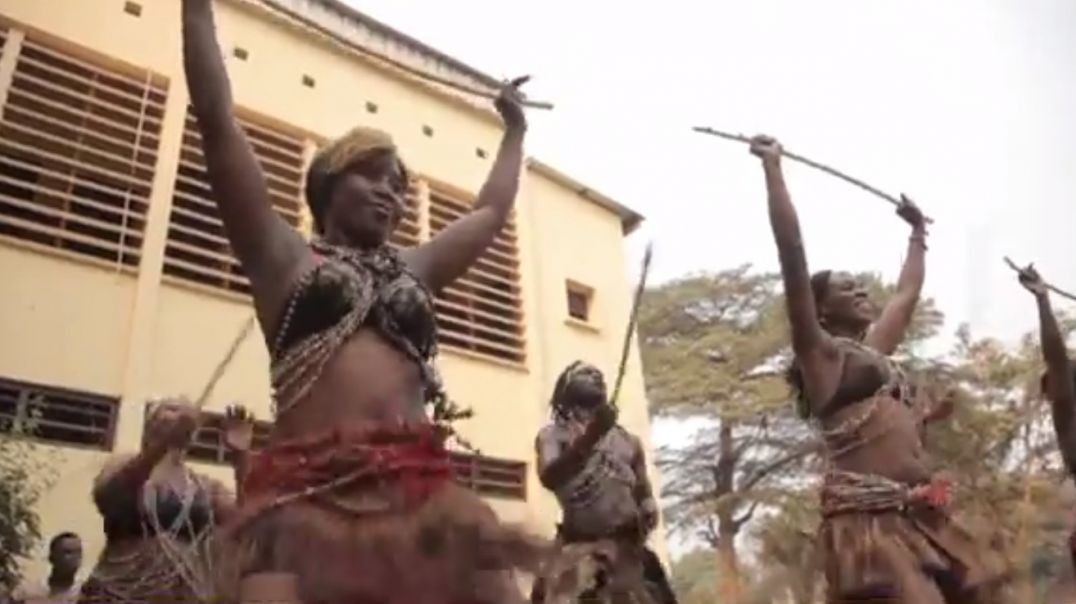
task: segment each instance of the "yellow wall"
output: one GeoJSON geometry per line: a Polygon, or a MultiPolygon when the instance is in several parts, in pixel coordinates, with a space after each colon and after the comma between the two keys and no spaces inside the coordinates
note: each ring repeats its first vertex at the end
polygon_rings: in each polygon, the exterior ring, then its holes
{"type": "MultiPolygon", "coordinates": [[[[123,13],[123,0],[5,0],[0,14],[16,26],[46,33],[84,54],[86,48],[110,60],[150,70],[171,80],[140,269],[120,274],[113,269],[51,255],[0,239],[0,273],[5,274],[5,294],[0,300],[0,375],[121,397],[123,401],[116,450],[131,450],[139,443],[143,401],[149,396],[179,393],[195,396],[251,310],[243,299],[202,291],[161,278],[161,262],[186,102],[180,58],[179,1],[144,0],[140,19],[123,13]]],[[[599,364],[613,379],[630,302],[621,219],[544,175],[528,169],[517,204],[519,254],[527,343],[526,367],[514,367],[446,350],[439,361],[451,396],[476,408],[476,418],[460,425],[460,431],[486,454],[531,463],[526,502],[493,501],[502,516],[550,533],[559,513],[553,499],[540,488],[533,470],[533,437],[548,417],[547,400],[558,372],[577,357],[599,364]],[[595,289],[593,326],[568,323],[564,280],[579,281],[595,289]]],[[[501,132],[498,124],[487,114],[447,98],[231,2],[217,3],[218,28],[226,55],[237,44],[250,53],[247,61],[228,60],[237,105],[318,138],[332,137],[359,123],[386,129],[395,137],[407,162],[425,177],[464,191],[477,191],[488,171],[501,132]],[[300,84],[303,73],[317,79],[315,90],[300,84]],[[376,115],[365,112],[366,100],[379,104],[376,115]],[[435,129],[432,138],[422,134],[424,124],[435,129]],[[475,148],[487,150],[489,158],[477,158],[475,148]]],[[[102,543],[100,523],[88,499],[89,484],[104,458],[103,454],[62,447],[61,480],[41,504],[46,534],[73,529],[84,535],[89,565],[102,543]]],[[[267,356],[258,333],[246,341],[209,405],[217,410],[235,399],[248,404],[262,419],[269,419],[267,356]]],[[[638,356],[634,350],[621,399],[622,423],[649,442],[649,428],[638,356]]],[[[226,470],[213,467],[209,472],[228,479],[226,470]]],[[[664,542],[655,544],[664,556],[664,542]]]]}

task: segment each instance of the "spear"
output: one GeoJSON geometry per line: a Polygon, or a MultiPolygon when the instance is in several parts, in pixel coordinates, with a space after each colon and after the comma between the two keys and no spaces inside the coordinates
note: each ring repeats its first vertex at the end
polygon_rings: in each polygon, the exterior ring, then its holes
{"type": "MultiPolygon", "coordinates": [[[[1063,297],[1076,302],[1076,295],[1070,293],[1044,281],[1044,285],[1051,291],[1063,297]]],[[[1018,273],[1023,273],[1025,269],[1021,268],[1013,262],[1007,255],[1004,260],[1009,267],[1018,273]]]]}
{"type": "Polygon", "coordinates": [[[240,345],[244,342],[251,332],[254,325],[254,318],[250,316],[237,334],[225,355],[216,367],[200,396],[195,403],[195,407],[199,409],[204,407],[216,385],[224,374],[226,370],[231,363],[240,345]]]}
{"type": "MultiPolygon", "coordinates": [[[[847,182],[864,190],[897,207],[902,206],[902,200],[863,181],[843,173],[833,168],[787,150],[783,149],[780,153],[784,156],[847,182]]],[[[738,134],[732,134],[705,127],[693,127],[694,131],[734,141],[750,144],[751,138],[738,134]]],[[[928,223],[933,223],[932,219],[924,215],[924,220],[928,223]]]]}
{"type": "Polygon", "coordinates": [[[645,249],[639,281],[635,290],[627,328],[624,338],[618,372],[610,400],[611,406],[616,406],[619,393],[624,378],[632,340],[636,327],[640,305],[652,258],[652,242],[650,242],[645,249]]]}

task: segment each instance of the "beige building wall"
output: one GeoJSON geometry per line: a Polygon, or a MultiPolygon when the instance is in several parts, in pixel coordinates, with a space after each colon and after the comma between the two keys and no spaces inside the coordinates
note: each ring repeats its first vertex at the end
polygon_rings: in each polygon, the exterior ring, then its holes
{"type": "MultiPolygon", "coordinates": [[[[242,294],[194,285],[162,273],[184,126],[187,94],[181,68],[178,0],[141,0],[139,17],[126,13],[124,0],[4,0],[0,20],[7,30],[4,52],[0,57],[0,104],[6,99],[24,34],[71,54],[140,78],[150,77],[167,91],[138,266],[125,266],[52,249],[0,233],[0,272],[6,276],[0,302],[0,377],[116,397],[122,401],[112,452],[132,450],[140,443],[143,404],[148,397],[177,394],[196,396],[252,309],[242,294]]],[[[503,517],[551,534],[559,513],[554,500],[541,488],[533,468],[533,437],[548,417],[547,401],[556,375],[577,357],[597,363],[613,380],[631,301],[623,236],[641,218],[540,163],[527,164],[516,211],[519,284],[525,343],[524,362],[510,362],[445,345],[439,361],[451,397],[474,407],[477,417],[459,425],[460,432],[488,456],[528,462],[526,500],[489,499],[503,517]],[[586,322],[568,317],[567,283],[589,292],[590,310],[586,322]]],[[[344,45],[282,21],[277,14],[241,1],[217,2],[218,27],[238,107],[261,124],[282,128],[305,141],[307,149],[360,123],[391,132],[408,164],[429,186],[473,196],[488,173],[500,136],[499,119],[477,102],[431,86],[358,55],[344,45]],[[245,61],[232,56],[235,46],[247,51],[245,61]]],[[[84,536],[89,565],[102,545],[101,523],[89,499],[90,484],[108,452],[57,446],[59,480],[41,503],[45,534],[74,529],[84,536]]],[[[243,401],[261,419],[270,419],[266,352],[259,332],[245,341],[208,405],[218,411],[231,401],[243,401]]],[[[649,424],[637,351],[633,348],[620,404],[622,423],[649,442],[649,424]]],[[[206,471],[229,480],[226,466],[203,466],[206,471]]],[[[430,212],[427,197],[419,209],[420,219],[430,212]]],[[[655,544],[664,556],[664,541],[655,544]]]]}

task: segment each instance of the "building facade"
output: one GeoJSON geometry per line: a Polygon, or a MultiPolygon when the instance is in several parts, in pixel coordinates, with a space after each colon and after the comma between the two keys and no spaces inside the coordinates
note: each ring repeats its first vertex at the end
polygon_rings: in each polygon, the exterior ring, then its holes
{"type": "MultiPolygon", "coordinates": [[[[0,269],[5,278],[0,313],[0,419],[32,418],[45,452],[55,458],[55,483],[40,503],[46,535],[73,529],[85,538],[88,562],[102,545],[101,523],[89,497],[92,480],[110,453],[135,450],[140,444],[146,399],[164,395],[198,396],[251,312],[246,280],[228,249],[208,186],[182,71],[179,0],[5,0],[0,15],[0,269]]],[[[529,159],[512,222],[473,270],[436,299],[443,348],[439,362],[449,395],[477,413],[457,428],[482,454],[457,456],[458,478],[487,497],[502,517],[551,534],[560,512],[535,475],[533,437],[548,417],[548,398],[559,370],[579,357],[615,373],[630,305],[624,238],[642,217],[535,159],[529,159]]],[[[217,21],[239,115],[267,176],[274,205],[289,222],[309,234],[310,220],[301,196],[304,169],[318,144],[360,123],[391,132],[415,177],[408,215],[394,239],[398,245],[420,244],[466,211],[490,168],[502,130],[490,102],[414,76],[415,69],[476,89],[494,90],[495,80],[332,0],[217,0],[217,21]]],[[[212,395],[192,455],[205,472],[229,480],[214,420],[227,403],[243,402],[264,422],[270,419],[267,353],[259,333],[245,340],[212,395]]],[[[620,405],[623,424],[648,440],[649,424],[637,351],[632,350],[620,405]]]]}

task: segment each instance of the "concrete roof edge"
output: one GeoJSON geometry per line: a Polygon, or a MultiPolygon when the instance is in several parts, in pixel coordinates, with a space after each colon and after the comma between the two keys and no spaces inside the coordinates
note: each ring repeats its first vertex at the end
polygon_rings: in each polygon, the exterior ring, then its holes
{"type": "Polygon", "coordinates": [[[527,168],[532,170],[571,190],[580,196],[614,213],[620,218],[624,235],[630,235],[645,219],[641,214],[606,195],[586,185],[537,158],[532,157],[527,159],[527,168]]]}
{"type": "Polygon", "coordinates": [[[495,89],[501,86],[500,80],[474,67],[388,25],[338,0],[312,0],[340,13],[345,17],[361,23],[378,32],[398,40],[403,44],[446,64],[450,67],[495,89]]]}

